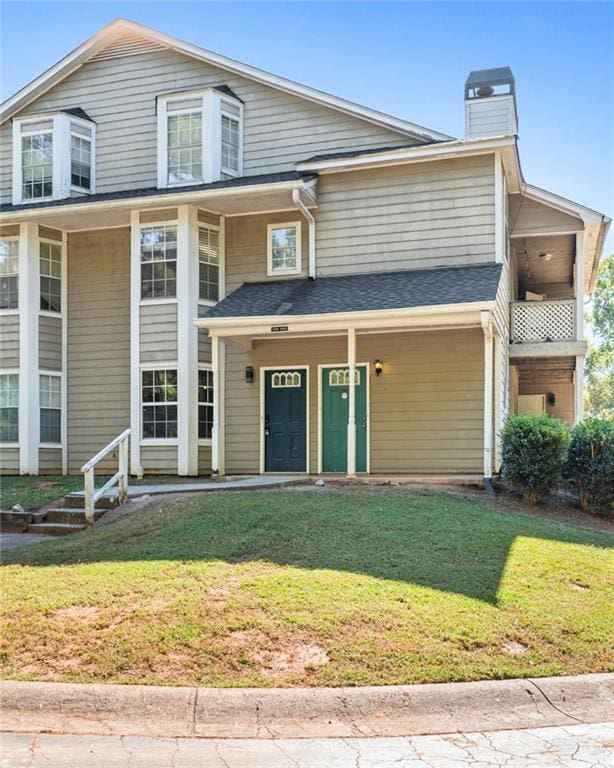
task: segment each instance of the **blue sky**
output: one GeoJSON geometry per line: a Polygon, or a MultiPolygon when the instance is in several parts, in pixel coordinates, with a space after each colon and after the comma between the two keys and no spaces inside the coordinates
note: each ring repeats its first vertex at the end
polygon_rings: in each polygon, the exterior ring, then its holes
{"type": "MultiPolygon", "coordinates": [[[[612,215],[614,211],[614,3],[597,2],[429,3],[280,2],[276,3],[90,2],[4,2],[0,7],[2,53],[0,82],[3,100],[117,16],[126,17],[267,70],[450,134],[464,135],[463,86],[468,70],[510,64],[516,76],[522,168],[527,180],[612,215]]],[[[614,251],[614,236],[609,236],[608,252],[614,251]]]]}

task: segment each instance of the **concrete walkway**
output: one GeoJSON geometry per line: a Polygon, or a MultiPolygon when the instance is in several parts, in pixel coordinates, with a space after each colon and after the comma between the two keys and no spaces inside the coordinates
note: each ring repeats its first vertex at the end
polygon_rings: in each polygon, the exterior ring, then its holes
{"type": "Polygon", "coordinates": [[[0,532],[0,551],[3,551],[31,545],[43,541],[49,541],[49,536],[26,533],[12,533],[0,532]]]}
{"type": "Polygon", "coordinates": [[[143,737],[6,734],[2,736],[2,768],[71,768],[86,766],[97,768],[358,768],[486,768],[506,766],[513,768],[611,768],[614,742],[614,724],[578,725],[571,726],[505,731],[457,733],[446,735],[382,738],[243,740],[164,739],[143,737]]]}
{"type": "MultiPolygon", "coordinates": [[[[209,492],[227,490],[242,490],[278,487],[308,480],[305,475],[261,475],[245,477],[229,477],[222,481],[199,481],[168,484],[164,483],[141,485],[128,485],[128,497],[135,497],[146,495],[171,494],[189,492],[209,492]]],[[[107,495],[111,497],[117,496],[117,488],[113,488],[107,495]]],[[[74,491],[70,496],[84,496],[84,491],[74,491]]]]}

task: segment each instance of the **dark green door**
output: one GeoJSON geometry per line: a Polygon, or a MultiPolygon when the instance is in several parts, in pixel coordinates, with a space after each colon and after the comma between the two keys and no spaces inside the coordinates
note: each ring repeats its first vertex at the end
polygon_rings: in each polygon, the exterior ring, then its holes
{"type": "Polygon", "coordinates": [[[281,371],[265,371],[265,472],[306,472],[306,433],[307,373],[305,369],[289,369],[281,371]]]}
{"type": "MultiPolygon", "coordinates": [[[[347,432],[349,408],[348,368],[322,368],[322,471],[327,472],[347,472],[347,432]]],[[[355,404],[356,408],[356,471],[365,473],[367,469],[366,457],[367,453],[367,383],[368,367],[356,366],[355,404]]]]}

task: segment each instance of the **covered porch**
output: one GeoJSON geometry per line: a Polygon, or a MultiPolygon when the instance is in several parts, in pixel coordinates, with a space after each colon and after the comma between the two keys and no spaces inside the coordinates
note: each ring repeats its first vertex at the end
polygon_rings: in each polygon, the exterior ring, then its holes
{"type": "Polygon", "coordinates": [[[277,283],[243,286],[196,323],[208,329],[211,340],[215,400],[212,442],[212,470],[219,475],[275,472],[330,473],[347,476],[380,475],[491,477],[498,468],[496,438],[505,404],[501,339],[493,319],[494,299],[500,270],[488,266],[489,276],[482,267],[419,271],[277,283]],[[394,302],[396,293],[408,304],[414,295],[429,303],[428,281],[444,291],[447,281],[458,291],[473,290],[478,300],[445,304],[381,309],[382,297],[394,302]],[[326,295],[351,311],[307,313],[305,307],[318,305],[326,295]],[[264,314],[238,315],[239,310],[255,312],[251,297],[257,295],[264,314]],[[350,310],[362,302],[373,302],[380,309],[350,310]],[[283,315],[269,312],[272,305],[284,307],[283,315]],[[377,300],[373,285],[382,290],[377,300]],[[348,287],[357,298],[349,299],[348,287]]]}

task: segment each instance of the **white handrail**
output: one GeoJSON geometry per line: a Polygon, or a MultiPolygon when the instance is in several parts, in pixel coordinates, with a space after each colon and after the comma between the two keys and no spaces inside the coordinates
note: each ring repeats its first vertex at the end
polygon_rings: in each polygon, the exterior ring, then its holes
{"type": "Polygon", "coordinates": [[[84,478],[85,516],[86,524],[93,524],[95,504],[108,490],[118,484],[118,500],[120,505],[126,502],[128,488],[128,448],[131,429],[126,429],[85,464],[81,468],[84,478]],[[118,458],[118,471],[100,488],[96,491],[94,485],[95,477],[94,473],[96,464],[119,445],[118,458]]]}

